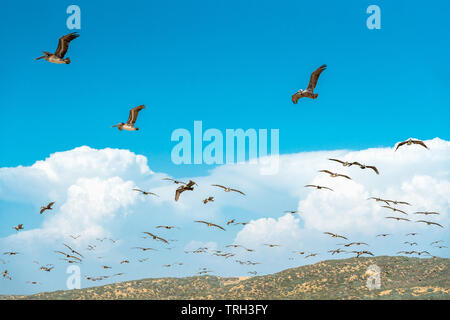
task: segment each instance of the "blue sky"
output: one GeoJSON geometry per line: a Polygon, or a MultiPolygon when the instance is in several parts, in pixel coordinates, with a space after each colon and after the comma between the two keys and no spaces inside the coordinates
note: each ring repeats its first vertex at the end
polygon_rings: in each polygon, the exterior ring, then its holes
{"type": "MultiPolygon", "coordinates": [[[[347,1],[343,4],[335,1],[167,1],[163,3],[154,1],[44,1],[23,3],[3,1],[0,16],[0,33],[4,50],[0,51],[0,115],[6,124],[0,127],[0,168],[32,165],[54,153],[67,151],[82,146],[125,149],[147,158],[150,170],[177,177],[209,176],[214,166],[200,165],[174,165],[169,157],[175,144],[169,139],[176,128],[193,129],[194,121],[202,120],[204,129],[280,129],[280,153],[286,155],[302,152],[345,149],[354,150],[391,147],[398,141],[411,137],[427,140],[437,137],[449,141],[450,93],[448,28],[445,24],[450,7],[450,3],[432,0],[432,5],[424,5],[422,1],[347,1]],[[72,31],[66,28],[66,9],[71,3],[81,7],[81,36],[72,42],[67,55],[73,62],[68,66],[33,60],[44,51],[55,51],[59,37],[72,31]],[[307,86],[311,72],[324,63],[329,67],[321,76],[316,89],[319,100],[302,99],[296,106],[289,99],[294,92],[307,86]],[[127,119],[129,109],[140,104],[146,105],[137,122],[140,132],[120,132],[110,126],[127,119]],[[381,7],[381,30],[368,30],[366,8],[373,3],[381,7]]],[[[27,200],[8,193],[9,184],[5,182],[0,185],[0,217],[8,227],[0,232],[2,238],[11,234],[10,226],[19,222],[12,212],[27,220],[29,229],[41,227],[41,216],[27,216],[49,198],[27,200]]],[[[243,218],[251,219],[255,210],[261,209],[255,217],[280,217],[283,211],[270,215],[269,207],[239,206],[243,218]]],[[[276,198],[295,208],[299,203],[298,195],[287,197],[276,198]]],[[[8,284],[7,292],[29,292],[27,287],[8,284]]],[[[132,223],[121,230],[112,226],[121,236],[136,225],[132,223]]],[[[222,207],[218,216],[226,220],[223,212],[234,208],[222,207]]],[[[44,288],[48,290],[62,287],[55,284],[44,288]]],[[[145,187],[152,188],[153,184],[141,180],[145,187]]],[[[130,278],[149,275],[131,273],[130,278]]],[[[208,234],[202,234],[202,241],[208,241],[208,234]]],[[[179,223],[189,220],[184,216],[179,223]]]]}

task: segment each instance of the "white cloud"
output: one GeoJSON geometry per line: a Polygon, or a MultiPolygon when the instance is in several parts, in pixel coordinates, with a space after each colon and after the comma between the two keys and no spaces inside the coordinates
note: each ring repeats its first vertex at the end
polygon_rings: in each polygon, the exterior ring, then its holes
{"type": "MultiPolygon", "coordinates": [[[[194,190],[183,193],[179,202],[173,200],[176,184],[160,180],[166,174],[150,171],[146,158],[126,150],[109,149],[97,150],[87,147],[57,153],[28,167],[0,168],[0,201],[34,208],[27,217],[34,219],[34,228],[26,221],[26,229],[7,238],[8,246],[23,244],[32,244],[36,239],[50,242],[72,234],[83,234],[82,241],[107,236],[122,240],[114,253],[101,251],[104,255],[122,257],[139,253],[128,249],[137,245],[148,246],[149,240],[141,240],[141,231],[152,230],[165,238],[178,240],[175,250],[159,250],[154,259],[160,255],[170,264],[174,251],[191,260],[181,249],[194,250],[202,246],[223,250],[223,245],[235,242],[257,251],[250,253],[237,249],[237,257],[263,263],[258,266],[266,272],[273,272],[290,266],[285,262],[293,249],[320,253],[317,259],[331,258],[326,252],[340,242],[322,233],[326,231],[340,233],[353,240],[370,242],[375,254],[394,254],[405,239],[395,242],[373,237],[378,233],[391,233],[402,237],[407,232],[421,232],[420,244],[425,244],[438,239],[450,240],[447,229],[450,224],[450,142],[436,138],[426,142],[430,150],[414,146],[405,146],[394,152],[393,148],[374,148],[358,151],[341,150],[300,153],[280,156],[277,175],[261,175],[258,164],[219,165],[204,177],[176,177],[183,180],[192,179],[198,183],[194,190]],[[445,228],[410,222],[401,222],[385,219],[388,215],[403,216],[381,207],[380,203],[366,199],[372,196],[407,201],[413,206],[400,205],[412,221],[424,218],[441,223],[445,228]],[[380,176],[369,169],[362,170],[355,166],[348,168],[326,159],[331,157],[374,165],[380,170],[380,176]],[[226,227],[226,231],[200,226],[192,221],[198,219],[206,220],[226,227]],[[215,183],[238,188],[245,192],[246,196],[232,192],[228,193],[210,185],[215,183]],[[333,178],[320,172],[321,168],[349,175],[353,179],[333,178]],[[55,209],[39,216],[39,207],[50,201],[56,201],[55,209]],[[161,197],[145,196],[131,190],[135,187],[156,192],[161,197]],[[318,184],[331,187],[335,192],[305,188],[305,184],[318,184]],[[412,213],[425,210],[441,212],[439,216],[419,216],[412,213]],[[177,230],[154,229],[159,223],[180,226],[177,230]],[[240,222],[251,222],[244,227],[224,224],[233,218],[240,222]],[[216,201],[204,205],[202,199],[213,195],[216,201]],[[279,243],[281,248],[267,248],[262,243],[279,243]],[[284,214],[285,210],[299,209],[299,215],[284,214]]],[[[208,267],[210,259],[217,274],[240,270],[230,258],[225,265],[219,256],[202,255],[193,257],[208,267]]],[[[308,259],[303,262],[318,261],[308,259]]]]}

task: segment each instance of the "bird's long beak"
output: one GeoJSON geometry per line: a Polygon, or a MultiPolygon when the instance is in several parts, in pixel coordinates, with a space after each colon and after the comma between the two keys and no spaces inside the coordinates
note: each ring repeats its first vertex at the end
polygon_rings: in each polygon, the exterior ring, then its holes
{"type": "Polygon", "coordinates": [[[46,55],[39,57],[34,60],[38,60],[46,57],[46,55]]]}
{"type": "Polygon", "coordinates": [[[114,125],[111,127],[118,127],[120,125],[118,124],[114,125]]]}

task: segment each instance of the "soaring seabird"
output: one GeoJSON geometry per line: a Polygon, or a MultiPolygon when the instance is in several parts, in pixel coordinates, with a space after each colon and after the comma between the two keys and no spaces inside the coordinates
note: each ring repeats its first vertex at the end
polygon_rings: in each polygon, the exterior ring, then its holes
{"type": "Polygon", "coordinates": [[[58,46],[54,54],[47,52],[42,52],[46,55],[36,58],[35,60],[38,60],[44,58],[46,61],[58,64],[70,64],[71,62],[70,58],[64,58],[69,46],[69,43],[73,40],[80,36],[77,32],[73,32],[64,36],[62,36],[59,40],[58,46]]]}
{"type": "Polygon", "coordinates": [[[113,127],[117,127],[120,131],[124,130],[131,131],[136,131],[140,129],[138,127],[137,129],[134,125],[137,119],[139,111],[143,109],[145,109],[145,105],[140,105],[130,110],[129,117],[126,123],[122,122],[116,125],[112,126],[113,127]]]}
{"type": "Polygon", "coordinates": [[[322,65],[311,74],[310,80],[308,86],[306,90],[301,89],[295,93],[292,97],[292,102],[297,105],[298,100],[303,97],[314,99],[315,99],[319,96],[313,92],[315,87],[316,87],[318,79],[321,73],[325,70],[327,66],[326,65],[322,65]]]}

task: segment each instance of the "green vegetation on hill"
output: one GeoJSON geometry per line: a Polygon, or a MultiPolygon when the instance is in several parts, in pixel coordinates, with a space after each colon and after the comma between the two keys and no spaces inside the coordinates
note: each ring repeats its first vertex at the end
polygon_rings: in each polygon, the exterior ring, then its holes
{"type": "Polygon", "coordinates": [[[270,275],[240,278],[223,278],[215,276],[176,278],[147,279],[118,283],[102,286],[76,290],[41,293],[29,296],[4,296],[0,299],[147,299],[151,300],[162,299],[223,299],[227,300],[238,299],[390,299],[450,299],[450,259],[434,258],[425,259],[401,257],[388,257],[384,256],[371,258],[353,258],[342,260],[327,260],[312,265],[289,269],[270,275]],[[366,271],[370,265],[376,265],[380,268],[381,276],[381,289],[369,290],[366,286],[367,278],[371,275],[366,271]]]}

